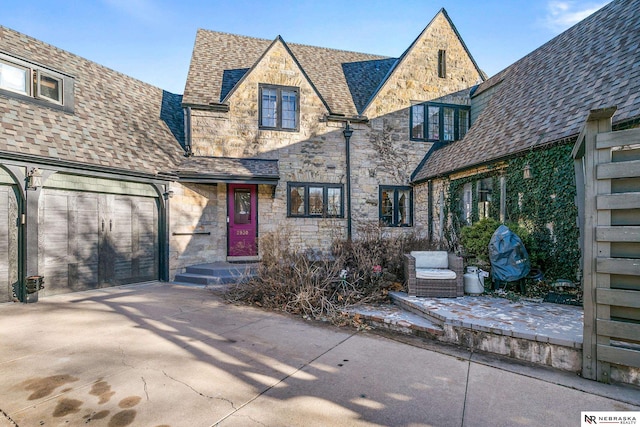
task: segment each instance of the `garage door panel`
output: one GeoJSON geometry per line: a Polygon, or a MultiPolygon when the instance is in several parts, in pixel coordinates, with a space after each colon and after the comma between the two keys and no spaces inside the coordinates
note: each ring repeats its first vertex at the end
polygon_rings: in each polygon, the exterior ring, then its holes
{"type": "Polygon", "coordinates": [[[44,265],[45,288],[42,292],[45,296],[61,293],[96,288],[98,284],[98,277],[97,248],[98,238],[96,222],[98,213],[98,195],[61,190],[44,189],[42,197],[40,216],[44,265]]]}
{"type": "Polygon", "coordinates": [[[138,272],[139,277],[148,279],[153,278],[154,274],[158,271],[158,237],[157,233],[158,225],[158,216],[157,218],[158,207],[156,201],[152,199],[145,199],[136,205],[137,209],[137,225],[136,229],[137,235],[136,256],[138,272]]]}
{"type": "Polygon", "coordinates": [[[43,222],[45,262],[45,283],[58,282],[49,289],[50,293],[66,292],[157,279],[158,275],[158,206],[155,199],[146,197],[103,194],[63,190],[45,189],[45,209],[41,214],[46,218],[43,222]]]}
{"type": "Polygon", "coordinates": [[[5,302],[12,301],[14,297],[14,286],[17,282],[17,241],[18,237],[17,218],[17,202],[13,187],[4,185],[6,186],[0,186],[0,302],[5,302]]]}

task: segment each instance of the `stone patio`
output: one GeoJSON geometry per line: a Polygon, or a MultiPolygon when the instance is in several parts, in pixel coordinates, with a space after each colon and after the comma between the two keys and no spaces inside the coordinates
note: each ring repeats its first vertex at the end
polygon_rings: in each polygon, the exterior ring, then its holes
{"type": "Polygon", "coordinates": [[[515,301],[489,296],[467,296],[456,298],[430,298],[410,297],[404,292],[392,292],[393,305],[372,305],[355,307],[349,311],[350,316],[357,316],[372,327],[386,329],[396,332],[423,336],[447,343],[459,345],[469,349],[509,356],[516,359],[576,372],[581,370],[582,356],[583,312],[581,307],[530,301],[515,301]]]}

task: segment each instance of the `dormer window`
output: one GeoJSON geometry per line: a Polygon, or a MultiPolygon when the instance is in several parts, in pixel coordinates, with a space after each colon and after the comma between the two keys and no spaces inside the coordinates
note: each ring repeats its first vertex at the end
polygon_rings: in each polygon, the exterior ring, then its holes
{"type": "Polygon", "coordinates": [[[60,108],[66,111],[73,112],[73,89],[74,79],[67,75],[54,71],[43,66],[0,53],[0,94],[56,108],[60,108]]]}
{"type": "Polygon", "coordinates": [[[62,104],[63,99],[62,94],[63,81],[61,79],[40,71],[36,71],[36,79],[37,95],[38,97],[55,103],[62,104]]]}
{"type": "Polygon", "coordinates": [[[23,67],[0,60],[0,89],[8,90],[17,93],[25,95],[30,95],[29,70],[23,67]]]}
{"type": "Polygon", "coordinates": [[[469,129],[470,106],[461,105],[432,103],[423,103],[411,106],[410,129],[410,136],[411,140],[435,142],[448,142],[462,139],[469,129]]]}
{"type": "Polygon", "coordinates": [[[259,85],[259,125],[260,129],[271,130],[295,131],[299,129],[299,89],[295,87],[264,85],[259,85]]]}

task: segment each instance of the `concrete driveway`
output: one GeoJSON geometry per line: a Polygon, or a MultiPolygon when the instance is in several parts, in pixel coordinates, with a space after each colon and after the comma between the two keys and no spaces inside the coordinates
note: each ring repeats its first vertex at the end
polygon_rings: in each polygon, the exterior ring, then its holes
{"type": "Polygon", "coordinates": [[[162,283],[152,283],[43,298],[36,304],[0,304],[0,426],[215,426],[499,426],[580,425],[580,411],[640,411],[639,389],[603,385],[569,374],[521,365],[417,341],[407,343],[347,328],[339,329],[248,307],[228,305],[209,290],[162,283]]]}

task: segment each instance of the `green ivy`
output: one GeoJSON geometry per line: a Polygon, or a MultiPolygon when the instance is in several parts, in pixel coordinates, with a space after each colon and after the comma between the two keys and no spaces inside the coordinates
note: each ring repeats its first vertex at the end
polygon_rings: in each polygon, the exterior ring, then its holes
{"type": "MultiPolygon", "coordinates": [[[[500,174],[505,177],[506,189],[506,224],[520,235],[530,255],[532,264],[542,269],[548,279],[564,278],[574,280],[578,269],[580,253],[578,245],[579,233],[576,221],[577,215],[574,167],[570,144],[563,144],[543,149],[533,150],[524,155],[506,161],[500,171],[490,170],[484,173],[450,181],[443,213],[450,220],[444,232],[446,243],[451,249],[460,251],[460,232],[463,225],[461,219],[460,195],[465,184],[490,177],[493,181],[493,191],[489,211],[490,217],[500,219],[500,174]],[[527,164],[532,178],[524,179],[524,171],[527,164]]],[[[477,193],[474,189],[472,193],[472,223],[479,220],[477,193]]]]}

